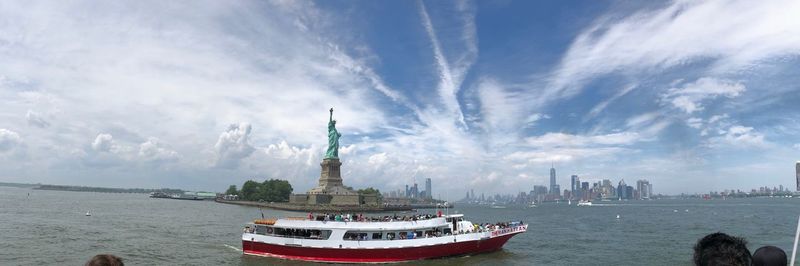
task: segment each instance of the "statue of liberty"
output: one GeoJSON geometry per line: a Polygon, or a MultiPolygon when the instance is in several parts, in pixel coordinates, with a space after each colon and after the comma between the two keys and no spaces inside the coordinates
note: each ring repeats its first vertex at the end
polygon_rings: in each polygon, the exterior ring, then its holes
{"type": "Polygon", "coordinates": [[[340,139],[341,135],[335,128],[336,121],[332,119],[333,108],[330,109],[330,114],[328,126],[328,148],[325,155],[325,159],[331,158],[338,159],[339,137],[340,139]]]}

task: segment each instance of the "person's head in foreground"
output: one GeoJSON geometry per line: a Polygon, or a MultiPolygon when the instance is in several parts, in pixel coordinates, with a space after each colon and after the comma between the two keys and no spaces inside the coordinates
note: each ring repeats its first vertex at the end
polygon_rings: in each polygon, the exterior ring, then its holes
{"type": "Polygon", "coordinates": [[[781,249],[777,247],[773,246],[765,246],[756,250],[753,254],[752,261],[753,259],[753,266],[787,266],[787,256],[785,252],[781,249]]]}
{"type": "Polygon", "coordinates": [[[747,242],[743,238],[735,237],[719,232],[708,235],[699,240],[694,247],[694,254],[693,259],[695,265],[702,266],[747,266],[751,265],[751,256],[749,251],[746,246],[747,242]]]}
{"type": "Polygon", "coordinates": [[[124,266],[122,259],[116,256],[108,254],[99,254],[90,259],[85,265],[88,266],[124,266]]]}

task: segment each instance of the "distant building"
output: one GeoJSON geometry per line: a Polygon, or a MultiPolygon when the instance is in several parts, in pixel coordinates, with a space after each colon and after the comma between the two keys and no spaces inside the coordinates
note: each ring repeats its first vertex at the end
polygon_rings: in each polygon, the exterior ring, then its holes
{"type": "Polygon", "coordinates": [[[638,192],[637,198],[635,198],[641,200],[644,199],[650,199],[652,195],[652,189],[651,185],[648,180],[642,179],[637,181],[637,185],[636,189],[638,192]]]}
{"type": "Polygon", "coordinates": [[[580,183],[580,181],[578,175],[572,175],[571,178],[571,195],[573,198],[577,198],[578,196],[577,194],[579,189],[580,183]]]}
{"type": "Polygon", "coordinates": [[[799,160],[796,164],[796,190],[799,191],[800,191],[800,162],[799,160]]]}
{"type": "Polygon", "coordinates": [[[556,188],[556,171],[554,167],[555,166],[551,166],[550,171],[550,193],[553,194],[559,194],[559,189],[556,188]]]}
{"type": "Polygon", "coordinates": [[[428,199],[432,199],[432,182],[430,178],[426,178],[425,181],[425,195],[428,199]]]}
{"type": "Polygon", "coordinates": [[[539,202],[544,201],[545,198],[548,193],[548,188],[545,186],[535,185],[533,191],[533,193],[531,193],[531,197],[535,199],[535,200],[539,202]]]}
{"type": "Polygon", "coordinates": [[[626,190],[627,186],[624,181],[624,179],[623,179],[618,183],[617,190],[617,195],[619,199],[627,199],[627,197],[626,190]]]}

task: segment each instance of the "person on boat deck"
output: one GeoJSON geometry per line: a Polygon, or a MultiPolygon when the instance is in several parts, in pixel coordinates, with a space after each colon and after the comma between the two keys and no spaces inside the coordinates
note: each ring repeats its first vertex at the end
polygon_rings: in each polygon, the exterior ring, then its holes
{"type": "Polygon", "coordinates": [[[735,237],[719,232],[707,235],[699,240],[694,247],[693,261],[695,265],[700,266],[722,265],[739,266],[751,266],[752,258],[749,251],[746,246],[747,242],[744,238],[735,237]]]}
{"type": "Polygon", "coordinates": [[[765,246],[758,249],[753,253],[752,258],[752,266],[787,266],[787,256],[785,252],[781,249],[777,247],[773,246],[765,246]]]}
{"type": "Polygon", "coordinates": [[[90,259],[90,260],[86,262],[85,266],[124,266],[123,260],[120,258],[116,256],[109,254],[98,254],[90,259]]]}
{"type": "Polygon", "coordinates": [[[308,220],[314,220],[314,217],[312,212],[309,212],[308,216],[308,220]]]}

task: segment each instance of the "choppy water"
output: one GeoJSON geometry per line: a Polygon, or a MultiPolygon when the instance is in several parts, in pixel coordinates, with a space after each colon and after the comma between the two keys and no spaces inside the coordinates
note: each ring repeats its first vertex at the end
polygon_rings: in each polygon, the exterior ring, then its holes
{"type": "MultiPolygon", "coordinates": [[[[128,265],[298,265],[304,263],[241,255],[239,238],[242,224],[261,215],[258,209],[203,201],[185,201],[149,198],[143,194],[119,194],[48,191],[0,187],[0,265],[81,265],[95,254],[110,253],[123,257],[128,265]],[[88,210],[93,216],[84,216],[88,210]]],[[[800,199],[763,198],[759,199],[706,200],[673,200],[614,202],[585,208],[558,204],[543,205],[536,208],[511,207],[499,209],[476,206],[457,206],[457,210],[474,222],[491,222],[503,220],[522,220],[530,224],[529,232],[513,237],[503,250],[488,254],[414,262],[415,265],[690,265],[693,243],[706,234],[719,231],[746,237],[751,251],[763,245],[774,245],[782,248],[790,255],[800,207],[800,199]]],[[[266,216],[298,216],[288,212],[264,210],[266,216]]]]}

